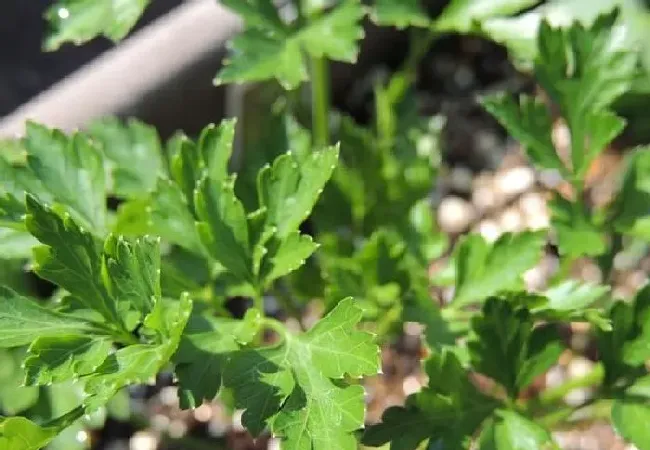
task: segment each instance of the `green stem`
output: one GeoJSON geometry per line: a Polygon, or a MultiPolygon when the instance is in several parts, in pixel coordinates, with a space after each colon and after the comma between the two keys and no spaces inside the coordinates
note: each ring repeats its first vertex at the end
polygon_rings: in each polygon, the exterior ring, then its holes
{"type": "Polygon", "coordinates": [[[109,335],[117,342],[121,344],[128,345],[134,345],[140,343],[136,336],[135,336],[122,327],[122,325],[118,326],[113,326],[102,323],[92,322],[93,326],[96,327],[99,332],[105,333],[109,335]]]}
{"type": "Polygon", "coordinates": [[[134,335],[123,330],[121,330],[119,334],[115,337],[122,343],[128,345],[135,345],[140,343],[140,341],[134,335]]]}
{"type": "Polygon", "coordinates": [[[388,89],[391,98],[397,103],[402,99],[408,89],[416,79],[418,67],[421,61],[427,53],[437,36],[437,32],[432,29],[413,29],[411,37],[411,43],[407,57],[399,71],[392,76],[388,89]]]}
{"type": "Polygon", "coordinates": [[[376,324],[375,332],[380,342],[384,341],[387,335],[390,330],[394,325],[399,318],[401,312],[400,308],[395,307],[385,312],[379,319],[376,324]]]}
{"type": "Polygon", "coordinates": [[[611,283],[614,272],[614,263],[616,255],[623,249],[623,236],[619,233],[615,231],[611,231],[611,237],[612,241],[610,247],[607,252],[598,259],[599,264],[605,281],[611,283]]]}
{"type": "MultiPolygon", "coordinates": [[[[563,407],[536,419],[539,424],[547,428],[556,428],[558,424],[565,422],[569,419],[576,413],[586,408],[589,408],[589,412],[588,416],[589,420],[594,420],[600,418],[608,418],[611,413],[611,408],[612,400],[607,398],[603,399],[594,399],[587,399],[585,402],[575,407],[567,406],[563,407]]],[[[572,421],[573,425],[571,428],[575,428],[575,422],[572,421]]]]}
{"type": "Polygon", "coordinates": [[[311,57],[311,66],[312,112],[312,124],[315,148],[322,148],[328,145],[330,140],[329,135],[330,90],[329,79],[329,68],[328,61],[324,58],[311,57]]]}
{"type": "Polygon", "coordinates": [[[555,410],[547,414],[537,418],[536,421],[541,425],[548,428],[551,428],[556,425],[565,421],[578,411],[579,411],[593,404],[595,401],[594,399],[590,399],[579,405],[574,407],[570,406],[565,406],[555,410]]]}
{"type": "Polygon", "coordinates": [[[44,427],[49,428],[49,427],[56,428],[62,430],[68,427],[84,415],[85,413],[83,406],[79,406],[67,413],[44,424],[44,427]]]}
{"type": "Polygon", "coordinates": [[[252,298],[253,300],[253,307],[259,311],[262,317],[265,317],[264,302],[263,295],[261,291],[262,290],[256,289],[254,294],[252,298]]]}
{"type": "Polygon", "coordinates": [[[561,400],[569,393],[574,390],[579,388],[590,387],[600,384],[602,382],[604,375],[604,367],[599,363],[591,372],[581,377],[573,378],[558,386],[545,390],[532,402],[532,406],[537,407],[547,407],[561,400]]]}

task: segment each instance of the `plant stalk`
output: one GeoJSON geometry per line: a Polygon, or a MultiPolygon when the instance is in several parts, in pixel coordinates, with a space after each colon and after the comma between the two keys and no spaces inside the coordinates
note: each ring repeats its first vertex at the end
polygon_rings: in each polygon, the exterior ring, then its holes
{"type": "Polygon", "coordinates": [[[407,57],[399,71],[391,78],[388,89],[390,95],[394,102],[399,102],[406,93],[408,89],[416,80],[418,67],[421,61],[425,56],[438,35],[434,28],[430,28],[425,30],[416,29],[412,31],[410,48],[407,57]]]}
{"type": "Polygon", "coordinates": [[[312,104],[312,123],[314,142],[315,148],[322,148],[327,146],[330,142],[329,129],[330,96],[329,69],[329,65],[326,58],[311,57],[311,82],[312,104]]]}
{"type": "Polygon", "coordinates": [[[262,317],[265,317],[264,302],[263,295],[261,291],[256,289],[254,294],[252,298],[253,300],[253,307],[259,311],[262,317]]]}
{"type": "Polygon", "coordinates": [[[604,375],[604,367],[599,363],[592,371],[581,377],[571,379],[560,385],[548,389],[544,391],[535,399],[531,402],[533,407],[548,407],[561,400],[569,393],[574,390],[579,388],[590,387],[600,384],[602,382],[604,375]]]}

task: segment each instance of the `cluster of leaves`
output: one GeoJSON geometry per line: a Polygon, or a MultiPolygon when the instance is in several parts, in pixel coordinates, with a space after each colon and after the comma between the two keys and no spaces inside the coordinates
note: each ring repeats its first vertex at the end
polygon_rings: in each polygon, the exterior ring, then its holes
{"type": "MultiPolygon", "coordinates": [[[[90,135],[78,133],[70,137],[31,123],[22,144],[27,153],[24,161],[3,161],[6,175],[2,185],[3,225],[32,237],[20,254],[32,247],[32,268],[39,277],[55,284],[60,291],[55,300],[41,304],[4,287],[0,303],[1,343],[4,348],[28,347],[24,362],[25,385],[36,386],[68,382],[83,383],[85,394],[76,409],[43,428],[43,439],[50,439],[73,420],[102,407],[124,386],[146,382],[173,362],[179,378],[181,403],[190,408],[217,396],[222,374],[242,408],[249,408],[250,430],[259,434],[267,424],[279,435],[302,446],[318,441],[325,425],[317,421],[305,428],[293,415],[308,416],[312,410],[338,408],[347,422],[345,430],[331,422],[330,431],[340,433],[342,442],[350,442],[350,433],[363,425],[363,391],[332,379],[373,374],[378,371],[378,354],[371,334],[353,330],[362,312],[351,300],[342,302],[304,336],[291,336],[281,323],[262,320],[262,296],[275,280],[298,268],[316,248],[311,238],[298,232],[299,225],[307,217],[334,168],[339,154],[336,146],[306,155],[283,154],[259,171],[257,178],[258,206],[248,214],[234,192],[236,176],[227,172],[234,132],[234,120],[206,128],[196,143],[180,135],[169,141],[169,159],[163,159],[158,137],[142,124],[107,121],[91,127],[90,135]],[[214,310],[197,308],[191,316],[192,302],[187,291],[174,301],[161,286],[161,279],[170,275],[161,266],[160,239],[185,250],[184,256],[209,268],[206,282],[198,290],[210,289],[216,279],[254,298],[259,309],[251,309],[244,320],[214,317],[214,310]],[[238,351],[269,326],[282,333],[283,343],[275,347],[238,351]],[[313,403],[315,392],[329,383],[347,401],[341,407],[328,395],[313,403]],[[105,210],[107,193],[125,200],[116,213],[105,210]],[[124,155],[136,148],[148,163],[135,167],[124,155]],[[241,386],[241,364],[248,364],[252,380],[241,386]],[[329,349],[322,342],[339,341],[341,349],[329,349]],[[258,411],[255,395],[263,397],[264,411],[258,411]],[[331,369],[332,358],[339,360],[336,372],[331,369]],[[299,403],[307,392],[311,401],[299,403]]],[[[41,448],[41,440],[22,444],[22,435],[13,428],[37,426],[17,417],[3,420],[3,436],[12,448],[41,448]]],[[[174,250],[161,255],[164,262],[173,266],[179,261],[174,250]]]]}
{"type": "MultiPolygon", "coordinates": [[[[437,33],[489,32],[501,21],[522,19],[503,18],[537,5],[531,0],[455,0],[434,20],[417,0],[377,0],[367,7],[357,0],[292,2],[296,17],[289,19],[268,0],[222,0],[244,21],[244,31],[231,41],[228,60],[216,79],[217,83],[275,80],[288,91],[308,80],[309,63],[324,59],[355,61],[366,15],[379,24],[419,29],[404,68],[384,87],[376,87],[375,126],[367,129],[342,116],[334,130],[338,146],[313,145],[310,133],[291,115],[280,116],[279,144],[239,177],[230,171],[236,121],[207,126],[195,141],[179,133],[164,144],[153,129],[136,121],[102,120],[71,136],[29,122],[24,139],[0,154],[0,256],[17,275],[26,259],[37,276],[56,286],[52,298],[38,299],[2,272],[0,294],[0,344],[3,361],[0,380],[25,383],[22,400],[0,393],[2,411],[26,415],[0,418],[0,447],[15,450],[41,449],[65,429],[98,412],[128,385],[146,383],[162,371],[174,371],[181,408],[193,408],[227,390],[234,407],[245,410],[241,421],[255,437],[267,430],[283,440],[283,449],[356,449],[356,432],[364,426],[364,392],[355,379],[379,373],[377,336],[357,328],[360,322],[387,340],[407,321],[425,324],[430,356],[425,363],[429,386],[385,413],[382,422],[369,428],[361,439],[365,445],[417,450],[427,440],[430,448],[555,448],[548,427],[575,410],[561,408],[561,396],[549,391],[529,400],[530,385],[556,363],[565,346],[557,331],[568,322],[590,322],[600,355],[595,398],[578,407],[602,400],[610,402],[613,423],[622,436],[644,449],[650,441],[645,425],[650,417],[647,383],[649,287],[643,288],[632,302],[610,302],[609,288],[558,278],[545,292],[525,292],[522,275],[537,264],[547,243],[546,231],[505,234],[493,243],[475,234],[462,237],[451,253],[445,281],[455,287],[449,304],[441,308],[431,300],[428,263],[447,250],[448,241],[436,231],[428,198],[438,167],[439,118],[420,118],[410,93],[410,72],[437,33]],[[300,299],[322,298],[327,314],[310,329],[295,335],[281,322],[266,315],[264,299],[269,294],[300,321],[300,299]],[[77,388],[74,404],[37,412],[35,388],[63,389],[77,388]],[[250,298],[253,305],[240,320],[230,315],[224,301],[233,295],[250,298]],[[267,346],[260,338],[270,328],[279,339],[267,346]]],[[[631,89],[638,71],[638,55],[616,40],[617,13],[597,17],[593,24],[556,28],[540,20],[533,73],[571,131],[569,156],[557,152],[552,139],[553,115],[540,97],[499,95],[484,98],[484,105],[520,143],[536,167],[558,171],[573,188],[573,196],[554,195],[552,229],[564,266],[581,256],[597,257],[605,274],[627,239],[650,239],[650,152],[639,149],[630,157],[616,199],[601,211],[587,203],[585,177],[593,161],[622,131],[626,122],[615,114],[614,103],[631,89]]],[[[116,40],[126,35],[149,2],[144,0],[59,0],[48,14],[54,31],[45,46],[54,50],[65,41],[84,42],[100,34],[116,40]]]]}
{"type": "Polygon", "coordinates": [[[506,94],[484,98],[484,105],[524,147],[533,164],[540,168],[558,171],[573,187],[572,198],[567,198],[557,193],[551,204],[553,225],[556,231],[560,252],[570,258],[602,255],[611,250],[613,243],[608,243],[606,237],[615,234],[630,235],[647,239],[650,235],[648,216],[648,191],[643,185],[647,179],[650,154],[643,148],[637,150],[630,159],[617,199],[604,210],[594,210],[584,201],[585,177],[594,160],[624,129],[625,121],[612,110],[613,103],[631,88],[636,71],[637,55],[619,45],[614,36],[617,12],[599,17],[590,28],[577,24],[567,30],[552,27],[546,22],[542,22],[538,38],[539,53],[535,61],[535,74],[540,85],[558,108],[570,132],[570,158],[566,160],[556,151],[552,137],[553,119],[550,111],[541,98],[523,95],[516,101],[506,94]]]}
{"type": "Polygon", "coordinates": [[[555,363],[563,348],[555,327],[551,324],[541,327],[535,326],[533,313],[527,308],[517,306],[517,298],[492,297],[485,302],[481,313],[472,320],[466,357],[470,364],[463,364],[455,352],[446,349],[433,355],[426,363],[425,371],[429,378],[429,386],[418,393],[409,396],[404,407],[392,407],[385,412],[381,423],[369,428],[364,437],[364,442],[375,447],[391,441],[391,448],[414,450],[426,439],[431,445],[443,448],[466,448],[478,433],[480,449],[515,448],[554,448],[550,433],[526,416],[514,403],[520,393],[555,363]],[[503,391],[493,389],[498,395],[489,396],[479,390],[472,379],[480,375],[494,380],[503,391]]]}
{"type": "MultiPolygon", "coordinates": [[[[512,15],[537,4],[538,0],[454,0],[437,19],[431,20],[421,0],[375,0],[369,7],[358,0],[337,0],[332,2],[307,0],[295,0],[284,8],[294,7],[294,20],[285,20],[290,14],[282,14],[271,0],[221,0],[222,4],[242,17],[245,29],[229,43],[230,55],[225,66],[215,78],[215,84],[259,81],[275,78],[285,89],[293,89],[308,78],[308,66],[305,56],[345,62],[355,62],[359,50],[358,43],[364,35],[361,21],[368,14],[378,25],[402,28],[412,26],[438,33],[457,32],[464,33],[476,30],[476,24],[488,19],[512,15]]],[[[134,25],[151,0],[59,0],[45,13],[52,29],[45,44],[47,50],[57,50],[64,42],[83,43],[101,35],[115,41],[122,39],[134,25]]]]}

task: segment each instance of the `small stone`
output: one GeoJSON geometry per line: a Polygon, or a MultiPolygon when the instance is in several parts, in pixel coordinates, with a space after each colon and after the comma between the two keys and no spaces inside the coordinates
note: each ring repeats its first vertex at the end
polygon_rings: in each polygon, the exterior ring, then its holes
{"type": "Polygon", "coordinates": [[[167,386],[161,390],[159,395],[161,403],[167,406],[178,406],[178,399],[177,388],[172,386],[167,386]]]}
{"type": "Polygon", "coordinates": [[[508,208],[500,214],[499,219],[499,224],[502,229],[507,232],[518,232],[523,230],[524,226],[524,219],[522,213],[516,208],[508,208]]]}
{"type": "Polygon", "coordinates": [[[533,215],[525,217],[525,227],[530,230],[534,231],[548,228],[550,225],[550,219],[548,215],[543,215],[533,215]]]}
{"type": "Polygon", "coordinates": [[[580,274],[584,281],[595,283],[600,283],[602,280],[602,273],[599,267],[595,263],[591,262],[585,262],[580,271],[580,274]]]}
{"type": "Polygon", "coordinates": [[[184,421],[180,420],[175,420],[170,423],[168,430],[170,437],[177,439],[182,437],[186,434],[188,429],[187,425],[184,421]]]}
{"type": "Polygon", "coordinates": [[[210,421],[213,415],[213,410],[210,404],[205,403],[195,409],[193,414],[195,419],[199,422],[203,422],[204,423],[210,421]]]}
{"type": "Polygon", "coordinates": [[[170,421],[169,417],[166,416],[161,414],[156,414],[151,420],[151,427],[155,430],[163,432],[166,432],[167,428],[169,427],[170,421]]]}
{"type": "Polygon", "coordinates": [[[535,180],[535,172],[529,167],[520,166],[509,169],[496,174],[495,179],[495,188],[506,196],[511,197],[521,194],[529,190],[534,186],[535,180]]]}
{"type": "Polygon", "coordinates": [[[143,431],[137,431],[131,438],[129,442],[129,450],[156,450],[158,446],[158,438],[153,434],[149,432],[143,431]]]}
{"type": "Polygon", "coordinates": [[[585,358],[579,357],[574,357],[569,364],[567,368],[568,376],[571,378],[578,378],[583,377],[592,371],[594,366],[593,362],[585,358]]]}
{"type": "Polygon", "coordinates": [[[409,395],[414,394],[418,392],[422,389],[422,385],[418,379],[415,376],[411,375],[404,379],[402,386],[405,395],[409,395]]]}
{"type": "Polygon", "coordinates": [[[461,166],[457,166],[452,169],[449,176],[451,184],[451,187],[454,191],[462,193],[470,193],[472,186],[472,181],[473,175],[470,169],[461,166]]]}
{"type": "Polygon", "coordinates": [[[438,222],[441,229],[446,232],[451,233],[459,233],[467,229],[475,216],[475,211],[471,204],[462,198],[453,196],[443,199],[438,208],[438,222]]]}
{"type": "Polygon", "coordinates": [[[425,326],[419,323],[415,322],[405,322],[403,326],[404,332],[406,334],[410,336],[421,336],[424,331],[425,327],[425,326]]]}
{"type": "Polygon", "coordinates": [[[546,374],[546,384],[548,387],[552,387],[560,385],[566,380],[566,374],[564,369],[557,365],[550,368],[546,374]]]}
{"type": "Polygon", "coordinates": [[[544,169],[539,172],[539,180],[540,184],[546,188],[551,189],[555,189],[562,183],[563,179],[562,175],[558,170],[554,169],[544,169]]]}
{"type": "Polygon", "coordinates": [[[503,231],[499,225],[495,220],[487,219],[480,222],[478,226],[477,230],[488,242],[492,242],[496,241],[503,232],[503,231]]]}
{"type": "Polygon", "coordinates": [[[552,140],[561,158],[568,158],[570,148],[571,134],[569,129],[565,122],[558,120],[554,125],[552,131],[552,140]]]}
{"type": "Polygon", "coordinates": [[[224,412],[223,408],[218,405],[220,404],[215,404],[212,409],[212,417],[208,425],[208,431],[211,436],[218,437],[225,435],[228,430],[228,420],[224,412]]]}
{"type": "Polygon", "coordinates": [[[570,341],[571,348],[578,352],[585,352],[587,349],[590,342],[590,336],[586,333],[580,332],[576,332],[571,335],[571,343],[570,341]]]}
{"type": "Polygon", "coordinates": [[[527,215],[547,215],[548,213],[547,209],[546,202],[542,194],[538,192],[528,192],[523,195],[519,201],[519,206],[522,212],[527,215]]]}
{"type": "Polygon", "coordinates": [[[486,211],[492,209],[496,207],[498,198],[492,185],[486,185],[488,184],[476,187],[472,195],[472,201],[476,208],[480,211],[486,211]]]}
{"type": "Polygon", "coordinates": [[[578,388],[580,389],[575,389],[568,393],[564,398],[565,402],[570,406],[578,406],[585,402],[589,398],[591,393],[588,389],[582,388],[578,388]]]}

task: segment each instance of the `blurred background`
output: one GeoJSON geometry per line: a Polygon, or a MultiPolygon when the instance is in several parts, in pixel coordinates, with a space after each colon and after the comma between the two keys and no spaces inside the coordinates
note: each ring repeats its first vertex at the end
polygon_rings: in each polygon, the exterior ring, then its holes
{"type": "MultiPolygon", "coordinates": [[[[55,2],[43,0],[4,0],[0,17],[0,140],[20,136],[27,118],[67,130],[79,128],[102,116],[136,117],[154,126],[164,139],[180,128],[190,135],[226,116],[238,116],[240,129],[253,129],[272,106],[276,85],[214,87],[212,81],[225,54],[225,42],[241,27],[238,18],[213,0],[155,0],[127,38],[117,46],[102,38],[78,47],[67,45],[53,53],[41,51],[47,27],[42,13],[55,2]]],[[[545,228],[549,221],[545,193],[560,181],[535,172],[527,163],[518,145],[476,102],[478,95],[494,91],[531,92],[536,89],[534,81],[510,61],[506,47],[473,35],[446,35],[437,39],[419,65],[415,96],[421,116],[440,116],[440,150],[444,166],[432,190],[439,227],[453,237],[474,230],[493,240],[503,232],[545,228]]],[[[172,380],[163,378],[154,386],[139,387],[111,404],[106,417],[90,419],[87,429],[75,428],[54,447],[61,450],[83,449],[92,443],[94,449],[116,450],[195,449],[266,449],[277,444],[263,439],[253,442],[243,430],[237,417],[228,417],[217,403],[189,411],[180,411],[172,380]]],[[[359,61],[356,65],[332,64],[333,102],[337,108],[361,123],[369,123],[373,108],[373,87],[400,67],[408,51],[409,31],[377,27],[368,23],[359,61]]],[[[369,421],[377,421],[385,407],[401,403],[406,395],[420,388],[424,380],[419,370],[419,330],[407,330],[403,339],[384,353],[384,377],[368,383],[369,421]]],[[[619,104],[619,110],[631,123],[623,140],[605,152],[588,176],[592,204],[602,204],[610,198],[626,147],[649,141],[650,111],[647,107],[650,83],[641,79],[636,93],[619,104]]],[[[646,60],[650,59],[650,15],[644,0],[562,0],[551,3],[563,14],[559,21],[596,14],[618,4],[629,8],[630,26],[646,60]]],[[[608,424],[596,423],[586,429],[556,435],[564,449],[624,449],[608,424]]],[[[615,282],[616,295],[629,296],[646,280],[650,267],[647,245],[624,257],[615,282]]],[[[548,385],[589,372],[594,363],[586,357],[568,357],[548,377],[548,385]]],[[[557,266],[557,255],[549,255],[528,276],[529,285],[543,284],[557,266]]],[[[593,264],[577,264],[574,277],[591,281],[599,281],[593,264]]],[[[554,135],[560,151],[568,151],[567,129],[558,121],[554,135]]],[[[450,1],[429,0],[429,13],[434,18],[450,1]]],[[[575,347],[582,346],[580,330],[574,330],[575,347]]],[[[27,398],[26,390],[13,394],[27,398]]],[[[436,295],[450,295],[442,289],[436,295]]]]}

